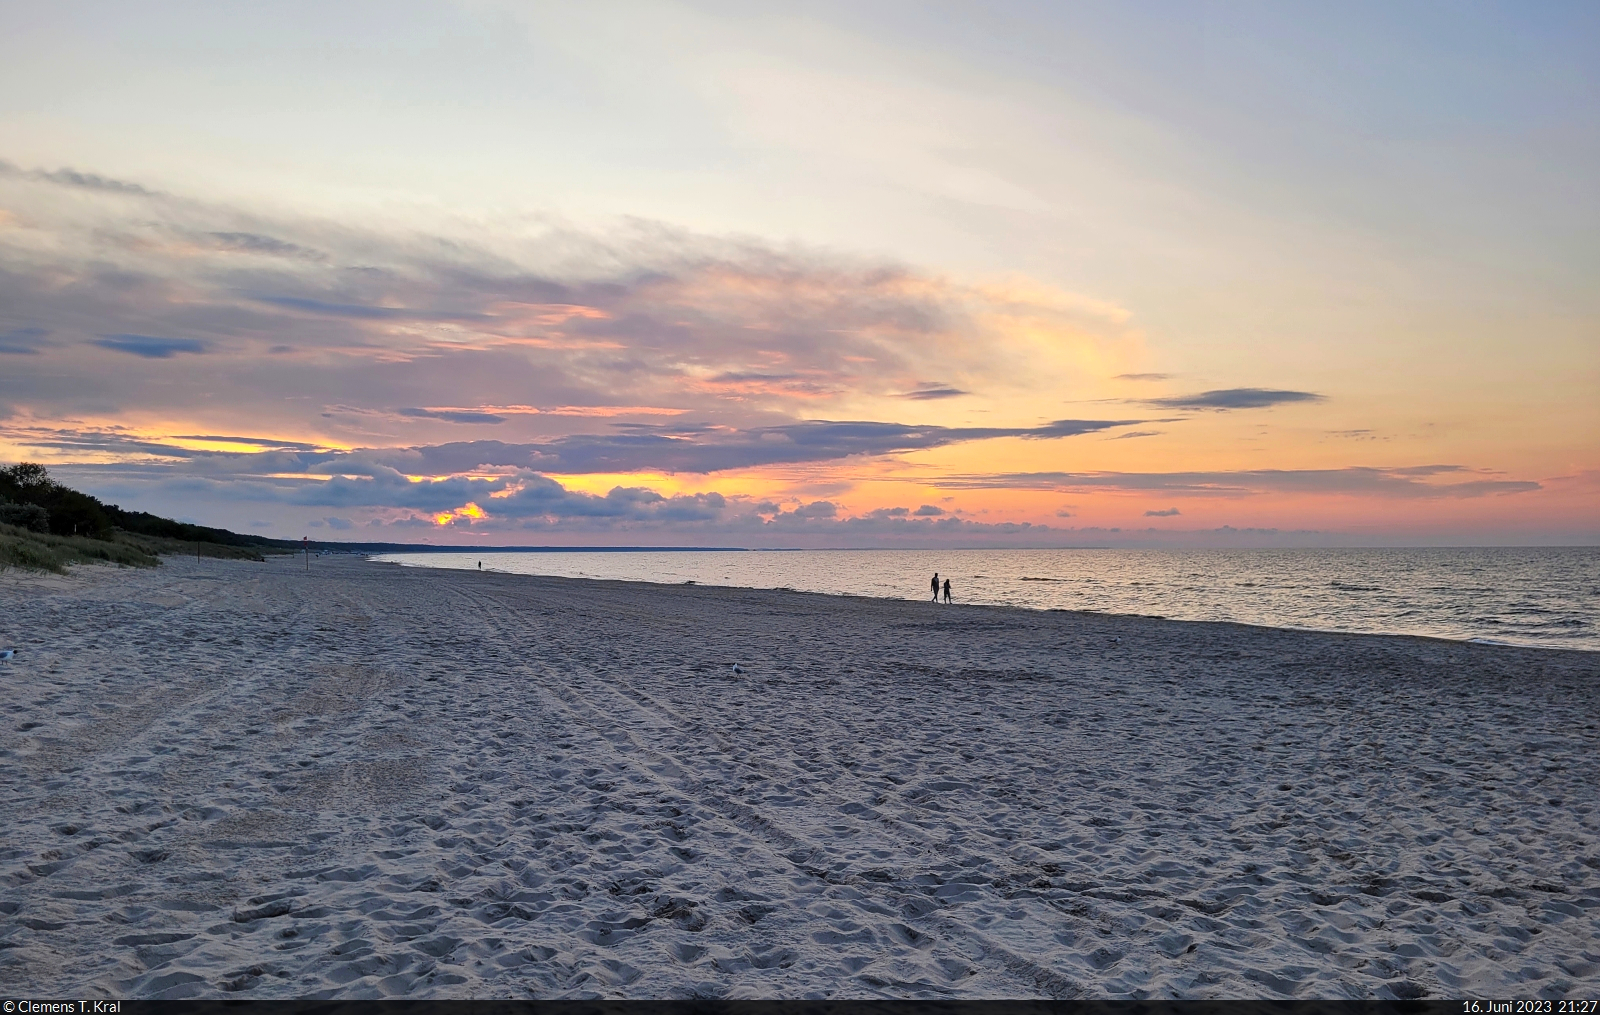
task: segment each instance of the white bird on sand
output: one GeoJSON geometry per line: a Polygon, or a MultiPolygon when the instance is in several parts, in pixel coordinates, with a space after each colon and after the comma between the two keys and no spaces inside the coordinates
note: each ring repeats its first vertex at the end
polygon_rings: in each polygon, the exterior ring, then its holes
{"type": "Polygon", "coordinates": [[[7,648],[5,649],[0,649],[0,661],[9,661],[14,655],[17,649],[13,648],[7,648]]]}
{"type": "Polygon", "coordinates": [[[732,670],[734,674],[742,674],[746,671],[737,663],[732,664],[732,670]]]}

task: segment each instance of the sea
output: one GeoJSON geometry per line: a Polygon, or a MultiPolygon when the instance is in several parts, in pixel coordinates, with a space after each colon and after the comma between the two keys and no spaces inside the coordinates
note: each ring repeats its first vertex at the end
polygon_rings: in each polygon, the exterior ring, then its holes
{"type": "Polygon", "coordinates": [[[1161,617],[1175,620],[1226,621],[1280,628],[1423,636],[1514,645],[1600,651],[1600,547],[1566,548],[1444,548],[1181,550],[1111,549],[830,550],[513,550],[384,553],[373,558],[410,566],[469,569],[578,578],[769,589],[916,600],[929,598],[931,575],[950,579],[954,603],[1161,617]]]}

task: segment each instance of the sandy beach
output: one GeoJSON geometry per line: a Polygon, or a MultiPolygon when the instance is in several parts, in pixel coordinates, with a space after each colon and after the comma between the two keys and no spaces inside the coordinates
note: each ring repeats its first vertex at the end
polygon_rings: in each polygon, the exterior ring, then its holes
{"type": "Polygon", "coordinates": [[[662,586],[404,568],[345,557],[238,562],[173,558],[153,572],[80,566],[67,576],[0,573],[0,639],[20,651],[0,668],[5,714],[0,730],[0,993],[17,997],[1197,997],[1596,997],[1600,988],[1600,654],[697,586],[662,586]]]}

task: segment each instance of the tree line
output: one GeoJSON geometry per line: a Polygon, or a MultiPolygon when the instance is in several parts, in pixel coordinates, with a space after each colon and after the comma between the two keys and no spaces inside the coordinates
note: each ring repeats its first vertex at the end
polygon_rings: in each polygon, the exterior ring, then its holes
{"type": "Polygon", "coordinates": [[[128,511],[56,482],[43,465],[26,462],[0,468],[0,522],[36,531],[65,536],[75,535],[110,541],[117,529],[143,535],[234,546],[293,546],[293,541],[273,539],[180,522],[141,511],[128,511]]]}

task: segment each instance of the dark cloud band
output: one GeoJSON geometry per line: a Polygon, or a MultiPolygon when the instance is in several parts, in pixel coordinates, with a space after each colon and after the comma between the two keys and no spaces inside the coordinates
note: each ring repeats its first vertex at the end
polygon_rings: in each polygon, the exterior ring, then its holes
{"type": "MultiPolygon", "coordinates": [[[[31,447],[138,454],[191,463],[193,468],[216,475],[232,470],[243,476],[277,472],[351,474],[373,469],[399,469],[411,474],[456,475],[484,468],[531,469],[542,473],[573,474],[646,472],[699,473],[823,462],[915,452],[967,442],[1008,438],[1035,440],[1064,438],[1103,431],[1137,421],[1097,420],[1060,420],[1042,426],[1017,428],[916,426],[884,422],[817,420],[739,430],[707,424],[626,424],[620,433],[569,435],[536,442],[466,441],[421,446],[333,451],[264,440],[194,437],[188,439],[255,443],[280,450],[250,454],[188,448],[112,430],[81,431],[62,428],[11,431],[11,438],[31,447]]],[[[446,419],[494,415],[404,408],[400,415],[446,419]]],[[[473,418],[457,422],[490,422],[473,418]]]]}
{"type": "MultiPolygon", "coordinates": [[[[1230,410],[1266,408],[1282,404],[1317,402],[1324,401],[1326,397],[1319,394],[1301,391],[1255,388],[1213,389],[1196,394],[1143,400],[1144,404],[1173,409],[1209,410],[1230,410]]],[[[1123,375],[1127,378],[1150,376],[1156,375],[1123,375]]]]}
{"type": "Polygon", "coordinates": [[[463,442],[413,449],[421,462],[433,473],[459,472],[485,465],[527,467],[558,474],[606,473],[646,471],[704,473],[769,466],[835,461],[858,456],[871,457],[933,449],[959,443],[1002,438],[1055,439],[1097,432],[1138,421],[1118,420],[1061,420],[1035,428],[954,428],[865,421],[805,421],[782,425],[737,430],[700,426],[665,426],[633,424],[620,434],[577,434],[537,443],[463,442]]]}
{"type": "Polygon", "coordinates": [[[157,337],[129,334],[103,335],[92,343],[100,347],[145,358],[158,359],[171,358],[179,353],[201,354],[207,352],[207,344],[199,340],[157,337]]]}

